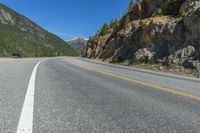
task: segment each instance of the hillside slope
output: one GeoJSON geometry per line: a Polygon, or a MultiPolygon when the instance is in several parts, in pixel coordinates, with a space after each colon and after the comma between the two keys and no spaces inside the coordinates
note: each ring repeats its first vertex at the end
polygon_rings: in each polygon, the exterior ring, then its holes
{"type": "Polygon", "coordinates": [[[13,53],[19,53],[26,57],[31,57],[48,56],[52,56],[73,55],[77,55],[76,51],[73,49],[65,42],[54,34],[50,33],[39,26],[27,18],[19,14],[2,4],[0,4],[0,56],[9,56],[13,53]]]}
{"type": "Polygon", "coordinates": [[[111,30],[109,24],[106,29],[104,26],[101,30],[113,31],[111,32],[103,32],[108,34],[101,34],[98,33],[88,41],[87,47],[85,48],[82,57],[99,59],[114,63],[127,62],[130,64],[143,63],[169,65],[173,64],[183,66],[187,68],[197,69],[200,70],[200,0],[170,0],[166,1],[160,0],[139,0],[137,4],[130,6],[128,11],[123,17],[120,21],[118,27],[111,30]]]}
{"type": "Polygon", "coordinates": [[[87,44],[87,41],[89,40],[80,38],[76,38],[74,39],[67,42],[67,43],[79,53],[81,53],[87,44]]]}

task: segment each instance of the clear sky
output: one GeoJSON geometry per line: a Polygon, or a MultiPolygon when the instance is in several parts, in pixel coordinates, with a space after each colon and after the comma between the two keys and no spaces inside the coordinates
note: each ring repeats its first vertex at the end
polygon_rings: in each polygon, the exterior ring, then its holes
{"type": "Polygon", "coordinates": [[[89,36],[93,36],[101,27],[104,22],[109,22],[113,19],[119,18],[126,12],[130,0],[0,0],[0,2],[6,5],[27,17],[52,33],[56,34],[65,40],[69,40],[76,37],[88,38],[89,36]]]}

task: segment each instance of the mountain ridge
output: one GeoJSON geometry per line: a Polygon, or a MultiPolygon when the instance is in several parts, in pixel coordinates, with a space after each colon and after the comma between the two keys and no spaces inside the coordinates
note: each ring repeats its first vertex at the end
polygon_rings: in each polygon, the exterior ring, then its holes
{"type": "Polygon", "coordinates": [[[79,53],[81,53],[87,44],[88,40],[88,39],[79,38],[76,38],[72,39],[66,42],[69,44],[71,44],[69,45],[73,47],[71,48],[73,48],[79,53]]]}
{"type": "Polygon", "coordinates": [[[52,33],[49,32],[26,17],[20,14],[8,7],[0,3],[0,49],[1,51],[0,56],[9,56],[13,53],[18,52],[22,54],[23,56],[28,57],[52,56],[74,55],[77,55],[77,52],[73,49],[63,40],[57,36],[52,33]]]}

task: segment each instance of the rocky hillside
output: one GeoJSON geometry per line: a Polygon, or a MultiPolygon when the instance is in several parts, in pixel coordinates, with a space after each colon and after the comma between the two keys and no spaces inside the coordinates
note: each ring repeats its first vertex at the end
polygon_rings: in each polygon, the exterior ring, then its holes
{"type": "Polygon", "coordinates": [[[66,43],[70,44],[71,47],[75,49],[78,53],[81,53],[87,44],[87,41],[89,40],[80,38],[76,38],[74,39],[69,41],[66,43]]]}
{"type": "Polygon", "coordinates": [[[48,56],[69,55],[75,55],[77,54],[75,50],[71,48],[68,44],[58,37],[48,32],[27,18],[19,14],[2,4],[0,4],[0,56],[9,56],[13,53],[19,53],[26,57],[31,57],[48,56]]]}
{"type": "Polygon", "coordinates": [[[84,57],[104,60],[115,63],[127,61],[129,64],[138,63],[148,63],[157,64],[155,63],[166,65],[173,64],[191,68],[200,69],[200,1],[198,0],[139,0],[137,4],[133,4],[129,6],[129,10],[123,17],[120,21],[118,26],[110,32],[103,35],[98,33],[88,41],[87,47],[85,48],[82,56],[84,57]]]}

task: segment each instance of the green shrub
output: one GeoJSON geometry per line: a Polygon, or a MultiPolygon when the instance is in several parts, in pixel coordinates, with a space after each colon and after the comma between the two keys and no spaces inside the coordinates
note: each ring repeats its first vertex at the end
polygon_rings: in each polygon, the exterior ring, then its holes
{"type": "Polygon", "coordinates": [[[115,30],[119,27],[119,22],[121,21],[117,20],[113,21],[113,19],[110,24],[105,23],[102,28],[99,34],[101,35],[99,36],[103,36],[109,34],[115,30]]]}
{"type": "Polygon", "coordinates": [[[163,12],[161,8],[158,8],[156,12],[156,16],[163,16],[163,12]]]}
{"type": "Polygon", "coordinates": [[[103,36],[107,34],[109,34],[110,26],[106,23],[105,23],[102,28],[100,32],[100,35],[103,36]]]}
{"type": "Polygon", "coordinates": [[[199,18],[200,16],[200,8],[198,8],[196,12],[196,14],[199,18]]]}
{"type": "Polygon", "coordinates": [[[169,15],[179,15],[179,11],[181,6],[184,1],[185,0],[170,0],[166,1],[168,2],[168,8],[166,14],[169,15]]]}

